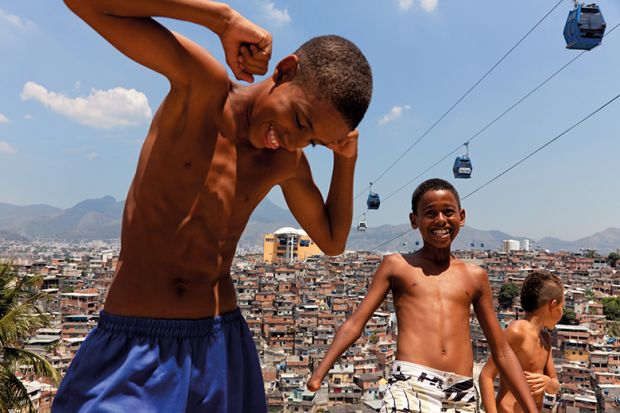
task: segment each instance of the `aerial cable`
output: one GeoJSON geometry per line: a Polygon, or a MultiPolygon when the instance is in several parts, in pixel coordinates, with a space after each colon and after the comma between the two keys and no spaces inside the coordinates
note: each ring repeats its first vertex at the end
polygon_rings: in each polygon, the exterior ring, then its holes
{"type": "MultiPolygon", "coordinates": [[[[531,27],[525,35],[502,56],[481,78],[477,81],[436,121],[412,144],[375,179],[371,182],[375,183],[379,180],[389,171],[414,147],[429,133],[466,97],[513,51],[561,4],[563,0],[559,0],[532,28],[531,27]]],[[[369,187],[365,187],[361,192],[356,195],[355,199],[359,198],[369,187]]]]}
{"type": "Polygon", "coordinates": [[[609,105],[617,99],[620,98],[620,93],[613,98],[608,101],[597,109],[567,129],[532,152],[493,178],[480,186],[460,199],[464,200],[480,190],[496,180],[528,159],[538,152],[545,148],[588,119],[609,105]]]}
{"type": "MultiPolygon", "coordinates": [[[[542,150],[593,116],[608,106],[619,98],[620,98],[620,93],[580,120],[553,138],[526,156],[496,176],[461,198],[461,200],[465,200],[467,198],[501,177],[542,150]]],[[[411,230],[409,228],[408,230],[389,240],[372,248],[371,251],[375,250],[401,237],[411,230]]]]}
{"type": "MultiPolygon", "coordinates": [[[[582,51],[559,69],[514,103],[503,112],[473,135],[464,143],[468,144],[519,105],[542,87],[579,58],[588,51],[582,51]]],[[[457,147],[422,172],[388,195],[383,200],[384,202],[405,188],[443,161],[458,151],[464,144],[459,144],[457,147]]],[[[618,23],[604,35],[607,36],[620,26],[620,23],[618,23]]],[[[357,216],[358,218],[361,214],[357,216]]]]}

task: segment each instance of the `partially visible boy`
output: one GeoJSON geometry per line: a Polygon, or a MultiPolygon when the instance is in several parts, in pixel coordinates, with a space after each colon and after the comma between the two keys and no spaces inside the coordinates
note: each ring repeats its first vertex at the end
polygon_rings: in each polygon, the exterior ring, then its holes
{"type": "MultiPolygon", "coordinates": [[[[525,319],[513,321],[504,332],[507,340],[516,355],[525,374],[532,394],[539,410],[541,409],[545,393],[556,394],[560,386],[556,373],[551,352],[551,340],[550,335],[546,329],[553,329],[562,317],[564,303],[562,282],[557,276],[545,271],[536,271],[530,274],[524,281],[521,292],[521,306],[526,313],[525,319]]],[[[496,400],[494,396],[494,379],[498,373],[497,367],[493,360],[489,358],[480,375],[480,387],[484,409],[488,413],[515,413],[523,411],[518,404],[514,396],[506,384],[504,377],[500,373],[500,386],[496,400]]]]}
{"type": "Polygon", "coordinates": [[[535,412],[536,408],[517,360],[502,334],[493,306],[491,291],[486,272],[478,266],[460,261],[451,254],[451,245],[465,221],[465,212],[461,207],[458,193],[450,183],[440,179],[431,179],[420,184],[413,194],[410,221],[413,228],[419,230],[424,242],[423,248],[411,254],[386,255],[377,270],[367,295],[353,314],[339,329],[325,357],[309,379],[308,388],[316,392],[324,377],[341,354],[359,338],[366,323],[385,298],[388,292],[392,291],[398,326],[397,352],[389,387],[385,395],[381,412],[472,412],[477,410],[477,397],[472,377],[473,361],[469,319],[471,303],[490,346],[493,356],[525,411],[535,412]]]}
{"type": "Polygon", "coordinates": [[[171,88],[153,117],[126,200],[121,232],[122,250],[98,325],[89,335],[74,358],[54,400],[53,412],[157,412],[258,413],[267,411],[260,364],[252,336],[239,310],[230,268],[239,239],[254,209],[274,186],[279,185],[294,217],[325,254],[336,255],[343,252],[352,222],[353,178],[357,155],[358,125],[367,110],[372,90],[371,66],[354,43],[335,35],[312,38],[277,64],[272,75],[253,85],[242,85],[229,78],[225,67],[198,43],[168,29],[153,17],[164,17],[198,24],[218,35],[228,64],[237,79],[252,82],[256,74],[266,74],[272,50],[272,36],[225,4],[203,0],[64,0],[68,7],[123,54],[166,78],[171,88]],[[303,147],[317,143],[333,151],[333,170],[329,193],[326,200],[314,183],[303,147]]]}

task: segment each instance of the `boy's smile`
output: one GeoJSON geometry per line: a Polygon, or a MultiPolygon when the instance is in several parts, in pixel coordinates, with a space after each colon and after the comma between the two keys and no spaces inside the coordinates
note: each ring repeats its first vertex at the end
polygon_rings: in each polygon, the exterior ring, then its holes
{"type": "Polygon", "coordinates": [[[411,213],[410,218],[413,229],[419,229],[425,243],[425,247],[430,246],[438,248],[449,248],[465,221],[465,211],[459,208],[458,201],[452,192],[447,190],[432,190],[425,193],[420,199],[416,208],[416,213],[411,213]]]}

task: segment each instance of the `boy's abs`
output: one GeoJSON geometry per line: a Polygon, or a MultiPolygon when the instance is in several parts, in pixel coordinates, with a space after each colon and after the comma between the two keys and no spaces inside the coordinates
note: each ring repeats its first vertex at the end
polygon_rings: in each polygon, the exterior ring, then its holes
{"type": "Polygon", "coordinates": [[[215,278],[208,273],[200,274],[196,272],[192,274],[174,271],[172,267],[164,265],[157,267],[155,256],[153,260],[155,265],[141,270],[119,261],[114,279],[105,302],[105,311],[111,314],[139,317],[174,319],[193,319],[209,317],[234,311],[237,307],[235,286],[229,274],[215,278]]]}

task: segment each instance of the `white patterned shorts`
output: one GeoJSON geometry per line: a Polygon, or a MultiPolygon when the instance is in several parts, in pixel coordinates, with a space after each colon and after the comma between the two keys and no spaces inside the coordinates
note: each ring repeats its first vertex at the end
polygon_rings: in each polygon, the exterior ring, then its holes
{"type": "Polygon", "coordinates": [[[477,403],[477,395],[472,377],[461,376],[454,373],[441,371],[413,363],[396,360],[393,365],[392,374],[389,380],[389,386],[384,397],[380,413],[421,412],[427,413],[442,412],[454,413],[465,412],[478,412],[477,403]]]}

